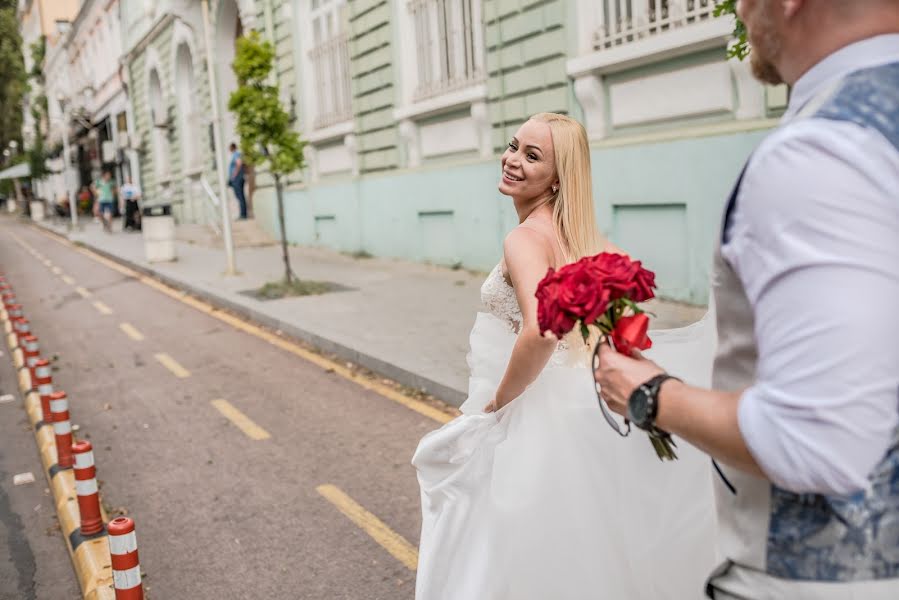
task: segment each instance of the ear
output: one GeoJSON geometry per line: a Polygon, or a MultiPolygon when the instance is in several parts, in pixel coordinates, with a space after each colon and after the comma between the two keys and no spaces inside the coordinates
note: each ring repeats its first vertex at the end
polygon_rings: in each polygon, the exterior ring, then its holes
{"type": "Polygon", "coordinates": [[[804,0],[781,0],[782,10],[784,19],[788,20],[794,17],[804,6],[806,4],[804,0]]]}

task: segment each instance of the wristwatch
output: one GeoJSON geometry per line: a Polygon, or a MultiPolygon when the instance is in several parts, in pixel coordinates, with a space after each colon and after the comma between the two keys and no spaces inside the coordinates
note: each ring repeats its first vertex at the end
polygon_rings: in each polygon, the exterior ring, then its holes
{"type": "Polygon", "coordinates": [[[662,384],[669,379],[681,380],[671,375],[663,373],[652,378],[635,389],[628,399],[628,419],[638,428],[652,432],[657,431],[654,424],[658,411],[658,396],[662,384]]]}

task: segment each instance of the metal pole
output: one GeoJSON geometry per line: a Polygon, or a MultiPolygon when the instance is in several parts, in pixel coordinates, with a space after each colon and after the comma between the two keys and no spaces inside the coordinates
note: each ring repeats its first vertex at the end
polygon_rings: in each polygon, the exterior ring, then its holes
{"type": "Polygon", "coordinates": [[[69,133],[69,124],[67,103],[63,102],[63,126],[62,130],[63,144],[63,157],[64,161],[63,170],[64,187],[69,198],[69,205],[72,229],[76,231],[78,226],[77,203],[77,191],[73,194],[69,181],[70,156],[69,133]]]}
{"type": "Polygon", "coordinates": [[[222,229],[227,261],[226,275],[232,275],[236,273],[230,214],[225,175],[225,167],[222,152],[223,146],[221,129],[222,125],[215,71],[213,63],[214,55],[211,41],[209,15],[209,0],[202,0],[203,22],[206,51],[206,59],[212,108],[212,117],[216,164],[222,213],[223,225],[222,229]]]}

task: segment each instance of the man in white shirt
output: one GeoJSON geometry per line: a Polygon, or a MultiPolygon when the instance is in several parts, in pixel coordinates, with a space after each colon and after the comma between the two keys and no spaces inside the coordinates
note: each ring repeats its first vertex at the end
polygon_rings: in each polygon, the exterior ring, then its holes
{"type": "Polygon", "coordinates": [[[719,337],[713,380],[716,390],[701,390],[667,378],[660,367],[640,357],[626,357],[604,347],[595,376],[610,407],[647,429],[657,428],[682,437],[715,458],[721,547],[727,560],[709,582],[707,592],[713,599],[752,598],[899,598],[899,2],[889,0],[743,0],[737,6],[749,32],[754,73],[765,82],[792,85],[789,108],[780,127],[763,142],[750,159],[728,203],[713,278],[719,337]]]}

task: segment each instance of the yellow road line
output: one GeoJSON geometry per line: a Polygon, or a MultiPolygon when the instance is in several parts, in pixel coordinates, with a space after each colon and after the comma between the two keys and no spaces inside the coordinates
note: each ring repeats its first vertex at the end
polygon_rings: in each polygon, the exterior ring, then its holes
{"type": "Polygon", "coordinates": [[[93,301],[93,305],[101,314],[108,315],[113,313],[112,309],[100,301],[93,301]]]}
{"type": "Polygon", "coordinates": [[[61,278],[63,281],[69,285],[74,285],[75,281],[71,276],[67,275],[63,275],[61,278]]]}
{"type": "Polygon", "coordinates": [[[135,341],[143,341],[144,337],[142,333],[133,326],[126,322],[122,322],[119,326],[122,331],[130,338],[135,341]]]}
{"type": "Polygon", "coordinates": [[[56,266],[53,266],[51,270],[54,274],[59,275],[60,275],[63,273],[62,269],[56,266]]]}
{"type": "Polygon", "coordinates": [[[79,286],[75,288],[75,291],[84,298],[87,298],[91,296],[91,293],[86,289],[83,287],[79,286]]]}
{"type": "Polygon", "coordinates": [[[211,402],[214,407],[223,415],[227,418],[246,435],[253,440],[265,440],[271,437],[267,431],[256,424],[248,417],[224,399],[218,399],[211,402]]]}
{"type": "Polygon", "coordinates": [[[458,413],[451,414],[402,393],[375,380],[370,379],[346,367],[344,363],[331,360],[307,349],[300,345],[222,311],[207,303],[190,296],[159,281],[122,265],[84,247],[75,245],[67,240],[46,232],[39,232],[63,246],[73,247],[78,251],[93,260],[159,291],[210,316],[226,323],[239,330],[254,336],[327,370],[362,387],[378,394],[422,415],[440,423],[446,423],[453,419],[458,413]]]}
{"type": "Polygon", "coordinates": [[[175,361],[172,357],[165,353],[156,353],[154,356],[158,362],[159,362],[173,373],[177,378],[186,378],[190,376],[190,372],[175,361]]]}
{"type": "Polygon", "coordinates": [[[364,531],[393,556],[413,572],[417,569],[418,553],[415,547],[401,536],[393,531],[374,515],[366,510],[336,486],[329,484],[317,486],[316,491],[328,500],[343,514],[364,531]]]}
{"type": "Polygon", "coordinates": [[[43,261],[43,264],[48,268],[53,266],[53,263],[48,259],[47,259],[43,261]]]}

